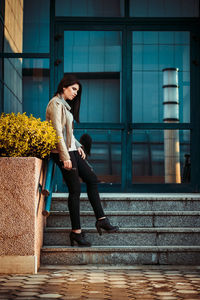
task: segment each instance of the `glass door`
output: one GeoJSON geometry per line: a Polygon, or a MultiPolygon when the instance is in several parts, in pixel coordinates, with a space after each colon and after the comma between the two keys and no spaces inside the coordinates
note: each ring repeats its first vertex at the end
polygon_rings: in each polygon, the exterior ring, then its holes
{"type": "Polygon", "coordinates": [[[190,121],[190,33],[186,31],[133,31],[132,36],[132,120],[131,126],[132,132],[131,138],[132,152],[132,174],[130,181],[134,184],[173,184],[190,183],[190,174],[191,170],[190,159],[190,130],[191,126],[190,121]]]}
{"type": "MultiPolygon", "coordinates": [[[[98,177],[100,186],[104,186],[104,188],[121,187],[122,181],[122,138],[124,126],[123,115],[122,70],[122,32],[114,30],[100,30],[96,31],[90,30],[66,30],[61,29],[61,38],[55,43],[57,60],[55,62],[56,86],[63,75],[74,74],[79,78],[82,84],[82,95],[80,113],[80,123],[75,125],[75,136],[79,141],[84,134],[88,134],[92,140],[91,154],[88,159],[98,177]]],[[[57,184],[57,190],[61,191],[66,188],[62,185],[57,184]]],[[[58,183],[63,181],[57,180],[58,183]]]]}
{"type": "MultiPolygon", "coordinates": [[[[88,159],[99,179],[100,191],[151,192],[194,191],[192,170],[196,172],[193,164],[191,169],[190,161],[194,161],[195,153],[191,150],[197,135],[193,129],[194,106],[191,112],[191,68],[195,68],[191,64],[191,39],[189,31],[164,31],[152,29],[147,31],[146,27],[136,31],[132,26],[97,25],[93,26],[85,25],[58,24],[56,28],[55,45],[55,64],[54,68],[55,80],[55,90],[58,83],[64,74],[73,73],[81,80],[83,87],[82,100],[80,114],[80,124],[75,124],[75,135],[80,141],[82,134],[89,134],[92,139],[92,146],[91,155],[88,159]]],[[[62,192],[66,189],[60,178],[57,182],[57,190],[62,192]]]]}

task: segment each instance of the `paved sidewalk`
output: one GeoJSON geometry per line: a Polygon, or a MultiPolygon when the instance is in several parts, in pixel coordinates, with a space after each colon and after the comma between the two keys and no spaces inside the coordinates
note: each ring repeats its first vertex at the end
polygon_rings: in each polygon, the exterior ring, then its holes
{"type": "Polygon", "coordinates": [[[46,266],[40,269],[37,275],[0,275],[0,299],[22,299],[26,300],[33,299],[86,299],[117,300],[136,299],[147,300],[154,299],[169,300],[178,299],[176,300],[186,299],[191,300],[196,299],[200,299],[200,266],[133,266],[129,267],[121,266],[111,267],[113,266],[46,266]]]}

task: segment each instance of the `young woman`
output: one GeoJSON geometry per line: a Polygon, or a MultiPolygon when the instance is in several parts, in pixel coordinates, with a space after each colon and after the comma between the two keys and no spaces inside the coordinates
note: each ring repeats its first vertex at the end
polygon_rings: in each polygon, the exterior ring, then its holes
{"type": "Polygon", "coordinates": [[[68,187],[69,194],[68,199],[68,204],[72,228],[70,235],[71,246],[74,246],[74,240],[80,246],[92,246],[89,242],[85,240],[85,235],[81,232],[80,217],[80,183],[79,176],[86,184],[88,197],[94,211],[96,218],[96,228],[100,235],[102,234],[101,228],[109,232],[115,232],[119,230],[119,226],[112,226],[105,215],[101,204],[97,186],[98,182],[97,177],[85,159],[85,154],[79,142],[75,139],[73,131],[73,122],[74,120],[79,123],[79,114],[81,98],[82,87],[79,81],[72,75],[66,75],[60,82],[54,97],[50,101],[46,110],[46,119],[51,120],[53,125],[56,130],[58,136],[60,137],[57,145],[57,149],[52,152],[53,159],[60,169],[64,179],[68,187]]]}

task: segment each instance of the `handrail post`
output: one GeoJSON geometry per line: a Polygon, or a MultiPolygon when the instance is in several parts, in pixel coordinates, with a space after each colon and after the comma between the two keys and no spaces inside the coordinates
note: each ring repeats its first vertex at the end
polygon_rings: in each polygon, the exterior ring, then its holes
{"type": "Polygon", "coordinates": [[[54,175],[56,167],[56,166],[52,158],[51,157],[48,161],[47,168],[46,177],[45,186],[43,190],[42,191],[43,195],[45,195],[45,208],[42,213],[43,215],[48,217],[50,215],[50,211],[52,195],[54,183],[54,175]]]}
{"type": "Polygon", "coordinates": [[[51,184],[53,172],[54,166],[54,162],[52,158],[49,158],[48,163],[47,161],[47,166],[46,177],[44,189],[42,190],[42,194],[46,196],[48,196],[50,194],[51,184]]]}

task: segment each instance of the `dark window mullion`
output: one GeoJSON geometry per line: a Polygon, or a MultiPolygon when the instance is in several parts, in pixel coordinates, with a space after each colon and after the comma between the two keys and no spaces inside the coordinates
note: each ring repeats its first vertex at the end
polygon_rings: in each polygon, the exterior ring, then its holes
{"type": "Polygon", "coordinates": [[[55,91],[54,90],[54,86],[55,70],[54,63],[55,59],[55,55],[54,51],[55,47],[54,37],[55,35],[54,31],[55,17],[55,0],[51,0],[50,3],[50,35],[49,39],[50,45],[49,50],[50,48],[50,77],[49,92],[50,98],[53,97],[55,91]]]}
{"type": "Polygon", "coordinates": [[[130,129],[136,129],[141,130],[145,129],[154,130],[154,129],[156,130],[173,129],[188,130],[192,129],[192,124],[190,123],[131,123],[133,124],[129,124],[130,129]]]}
{"type": "Polygon", "coordinates": [[[191,33],[190,38],[190,74],[191,88],[190,92],[191,96],[191,121],[193,129],[191,133],[191,183],[193,184],[195,193],[200,191],[200,184],[199,180],[200,172],[200,157],[199,153],[200,145],[200,130],[199,132],[200,124],[199,112],[200,110],[200,103],[199,99],[200,95],[199,83],[200,79],[200,71],[199,67],[200,57],[200,33],[198,29],[194,29],[191,33]]]}
{"type": "Polygon", "coordinates": [[[122,122],[125,126],[123,132],[122,130],[122,135],[121,160],[121,176],[122,180],[121,182],[122,186],[122,190],[126,190],[127,184],[127,158],[128,160],[127,153],[127,113],[128,109],[127,98],[127,58],[128,60],[127,53],[127,32],[126,27],[124,27],[122,35],[122,93],[121,116],[121,120],[122,122]]]}
{"type": "Polygon", "coordinates": [[[106,129],[111,130],[109,129],[118,130],[124,130],[125,126],[125,124],[121,123],[78,123],[80,124],[75,123],[75,126],[74,124],[75,129],[102,129],[102,130],[106,129]]]}
{"type": "Polygon", "coordinates": [[[88,26],[92,30],[98,30],[99,26],[103,27],[103,26],[107,27],[112,26],[119,30],[119,26],[128,26],[133,27],[133,30],[162,30],[171,31],[178,30],[177,27],[184,31],[187,30],[191,30],[193,26],[199,26],[200,21],[199,18],[162,18],[156,17],[158,18],[132,17],[102,17],[55,17],[55,23],[61,25],[62,25],[66,28],[76,30],[73,28],[78,27],[80,31],[83,28],[88,26]]]}
{"type": "Polygon", "coordinates": [[[129,13],[129,9],[130,5],[129,4],[130,0],[124,0],[124,15],[127,19],[128,18],[130,14],[129,13]]]}
{"type": "Polygon", "coordinates": [[[127,133],[126,131],[127,137],[127,142],[126,157],[127,155],[126,165],[127,187],[131,185],[132,183],[132,164],[133,166],[132,157],[132,131],[129,125],[130,124],[135,121],[133,120],[132,119],[132,107],[133,103],[132,98],[132,91],[133,87],[132,80],[132,31],[130,30],[126,27],[127,41],[127,45],[126,54],[127,58],[126,75],[126,87],[125,85],[126,94],[127,110],[126,119],[127,133]]]}

